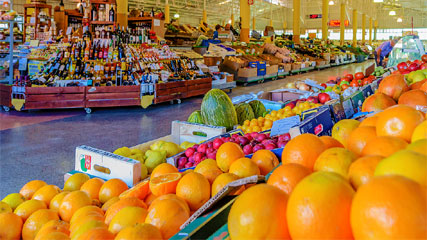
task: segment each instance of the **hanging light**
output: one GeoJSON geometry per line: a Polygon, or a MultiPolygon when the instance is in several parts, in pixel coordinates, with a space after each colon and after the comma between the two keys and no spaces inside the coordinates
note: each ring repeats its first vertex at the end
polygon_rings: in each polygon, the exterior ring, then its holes
{"type": "Polygon", "coordinates": [[[393,10],[392,9],[389,13],[390,16],[395,16],[396,14],[397,13],[393,10]]]}
{"type": "Polygon", "coordinates": [[[332,1],[329,1],[329,5],[334,5],[335,4],[334,1],[330,0],[332,1]]]}
{"type": "Polygon", "coordinates": [[[377,3],[385,2],[382,0],[375,0],[372,2],[377,3]]]}
{"type": "Polygon", "coordinates": [[[232,19],[228,20],[228,23],[231,24],[231,20],[232,19]]]}
{"type": "Polygon", "coordinates": [[[403,19],[399,17],[398,19],[397,17],[397,22],[399,22],[399,23],[403,22],[403,19]]]}
{"type": "Polygon", "coordinates": [[[176,19],[180,17],[181,16],[177,13],[175,13],[174,15],[174,19],[175,17],[176,19]]]}

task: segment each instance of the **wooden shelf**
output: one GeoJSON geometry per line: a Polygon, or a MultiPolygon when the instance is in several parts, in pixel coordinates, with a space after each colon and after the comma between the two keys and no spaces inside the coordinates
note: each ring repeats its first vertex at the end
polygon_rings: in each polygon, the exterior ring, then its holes
{"type": "Polygon", "coordinates": [[[51,5],[45,4],[24,4],[24,8],[47,8],[51,9],[52,7],[51,5]]]}
{"type": "MultiPolygon", "coordinates": [[[[25,26],[35,26],[36,24],[34,23],[25,23],[25,26]]],[[[41,25],[49,25],[49,23],[43,22],[39,22],[38,24],[41,25]]]]}
{"type": "Polygon", "coordinates": [[[152,21],[154,19],[161,20],[161,18],[149,17],[130,17],[129,16],[128,21],[152,21]]]}
{"type": "Polygon", "coordinates": [[[90,0],[90,3],[93,4],[116,4],[116,1],[114,0],[90,0]]]}
{"type": "Polygon", "coordinates": [[[91,21],[91,24],[94,25],[114,25],[115,23],[116,22],[108,21],[91,21]]]}

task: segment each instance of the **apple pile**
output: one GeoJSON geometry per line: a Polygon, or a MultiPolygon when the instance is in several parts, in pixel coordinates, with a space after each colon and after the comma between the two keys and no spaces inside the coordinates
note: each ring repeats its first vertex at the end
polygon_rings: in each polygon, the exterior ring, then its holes
{"type": "Polygon", "coordinates": [[[411,62],[409,59],[408,61],[399,63],[397,66],[398,71],[394,72],[397,73],[403,74],[405,75],[410,73],[414,71],[420,70],[427,69],[427,55],[423,55],[422,58],[422,60],[418,60],[418,59],[411,62]]]}
{"type": "Polygon", "coordinates": [[[330,95],[326,93],[320,93],[316,96],[311,96],[307,98],[303,98],[292,101],[286,104],[285,107],[288,106],[292,109],[299,103],[304,102],[309,102],[317,104],[317,103],[324,104],[331,99],[330,95]]]}
{"type": "Polygon", "coordinates": [[[216,159],[216,155],[217,151],[222,144],[226,142],[233,142],[239,144],[242,148],[245,155],[248,155],[254,153],[259,150],[264,149],[271,150],[277,148],[283,148],[291,138],[289,133],[277,136],[271,137],[269,133],[261,133],[253,132],[243,135],[235,134],[230,137],[221,137],[217,138],[212,141],[200,144],[197,144],[185,150],[183,156],[178,159],[178,169],[189,168],[195,166],[204,160],[208,158],[212,159],[216,159]]]}
{"type": "Polygon", "coordinates": [[[340,88],[340,90],[345,91],[347,88],[352,87],[361,87],[371,83],[376,79],[376,77],[372,75],[365,77],[365,76],[362,72],[358,72],[354,74],[354,76],[351,74],[346,74],[345,76],[341,77],[337,77],[336,79],[332,79],[326,82],[326,84],[324,82],[320,85],[326,88],[328,87],[327,84],[332,84],[337,84],[340,88]]]}

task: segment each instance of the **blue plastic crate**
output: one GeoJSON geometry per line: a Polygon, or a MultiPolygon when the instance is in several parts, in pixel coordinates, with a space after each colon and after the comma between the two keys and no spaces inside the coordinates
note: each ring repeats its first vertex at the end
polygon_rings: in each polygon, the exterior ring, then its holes
{"type": "Polygon", "coordinates": [[[266,68],[261,68],[263,69],[259,68],[257,70],[257,76],[262,76],[266,75],[266,68]]]}
{"type": "Polygon", "coordinates": [[[282,103],[268,100],[262,99],[256,99],[259,100],[262,104],[263,102],[263,104],[267,110],[275,110],[277,111],[285,107],[285,103],[282,103]]]}
{"type": "Polygon", "coordinates": [[[222,42],[219,40],[209,39],[207,40],[202,40],[202,42],[201,46],[208,47],[210,43],[214,44],[218,44],[222,42]]]}

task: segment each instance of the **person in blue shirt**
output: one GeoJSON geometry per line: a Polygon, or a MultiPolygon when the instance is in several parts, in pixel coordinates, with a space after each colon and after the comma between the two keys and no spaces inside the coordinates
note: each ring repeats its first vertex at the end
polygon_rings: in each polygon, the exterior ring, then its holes
{"type": "Polygon", "coordinates": [[[221,28],[221,26],[220,25],[216,25],[215,28],[215,30],[213,34],[213,38],[214,40],[218,39],[219,33],[218,32],[221,28]]]}
{"type": "Polygon", "coordinates": [[[390,53],[397,42],[398,42],[399,38],[395,38],[395,39],[382,43],[379,47],[377,47],[374,53],[375,57],[375,60],[377,64],[377,66],[382,66],[383,59],[390,53]]]}

